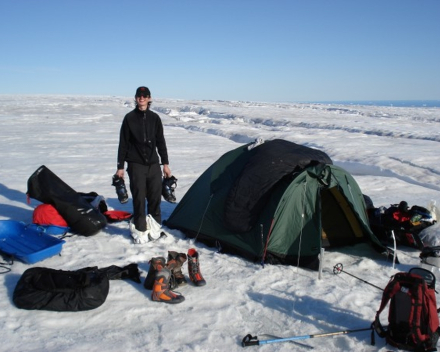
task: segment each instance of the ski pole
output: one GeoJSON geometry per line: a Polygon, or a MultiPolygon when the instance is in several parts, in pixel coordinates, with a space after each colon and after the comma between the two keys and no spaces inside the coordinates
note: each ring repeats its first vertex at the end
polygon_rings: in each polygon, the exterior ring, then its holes
{"type": "Polygon", "coordinates": [[[285,338],[281,338],[266,340],[258,340],[258,336],[253,336],[249,334],[244,337],[242,341],[242,345],[243,347],[259,345],[269,344],[274,343],[291,341],[308,339],[320,337],[332,336],[345,334],[363,331],[371,330],[372,328],[371,327],[367,328],[350,330],[346,330],[337,332],[308,335],[298,336],[285,338]]]}
{"type": "Polygon", "coordinates": [[[333,273],[336,275],[340,274],[342,272],[355,278],[378,289],[382,291],[384,291],[385,290],[371,283],[353,275],[343,270],[343,264],[341,263],[339,263],[335,265],[333,269],[333,273]]]}

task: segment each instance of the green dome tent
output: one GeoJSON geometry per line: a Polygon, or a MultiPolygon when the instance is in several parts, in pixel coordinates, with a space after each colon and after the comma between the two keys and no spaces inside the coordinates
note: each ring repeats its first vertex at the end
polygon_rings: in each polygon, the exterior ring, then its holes
{"type": "Polygon", "coordinates": [[[186,193],[164,224],[171,229],[179,229],[189,237],[199,240],[224,252],[233,253],[254,261],[260,261],[265,263],[298,265],[316,269],[318,265],[317,257],[322,247],[329,246],[333,247],[350,245],[366,241],[372,244],[378,252],[386,250],[370,229],[363,194],[353,177],[343,169],[334,165],[328,155],[321,151],[283,140],[276,139],[242,146],[223,155],[200,176],[186,193]]]}

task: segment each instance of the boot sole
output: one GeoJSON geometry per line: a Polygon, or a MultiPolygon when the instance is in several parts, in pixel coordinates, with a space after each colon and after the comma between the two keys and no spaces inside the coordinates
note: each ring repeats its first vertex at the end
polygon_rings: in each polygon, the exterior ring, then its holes
{"type": "Polygon", "coordinates": [[[153,300],[153,302],[161,303],[176,304],[183,302],[186,299],[183,297],[179,299],[169,300],[170,301],[162,300],[153,300]]]}

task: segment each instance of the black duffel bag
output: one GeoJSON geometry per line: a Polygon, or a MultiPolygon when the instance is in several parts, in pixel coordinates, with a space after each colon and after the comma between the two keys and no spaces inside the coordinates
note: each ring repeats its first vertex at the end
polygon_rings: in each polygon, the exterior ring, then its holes
{"type": "Polygon", "coordinates": [[[109,280],[128,278],[140,284],[140,274],[136,264],[131,264],[123,268],[112,266],[102,269],[95,267],[90,267],[84,268],[74,271],[68,271],[39,267],[30,268],[25,271],[19,280],[13,294],[13,301],[18,308],[33,310],[66,311],[84,311],[94,309],[102,305],[106,300],[109,290],[109,280]]]}

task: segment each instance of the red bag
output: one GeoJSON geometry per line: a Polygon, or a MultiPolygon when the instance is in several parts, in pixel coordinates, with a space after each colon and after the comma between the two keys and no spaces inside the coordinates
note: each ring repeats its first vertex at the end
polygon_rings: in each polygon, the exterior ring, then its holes
{"type": "Polygon", "coordinates": [[[55,207],[49,204],[39,204],[35,209],[33,213],[33,223],[40,225],[54,225],[64,227],[68,227],[68,224],[55,208],[55,207]]]}
{"type": "Polygon", "coordinates": [[[132,214],[128,212],[115,210],[109,210],[103,213],[106,217],[108,222],[118,222],[122,221],[129,220],[132,218],[132,214]]]}

